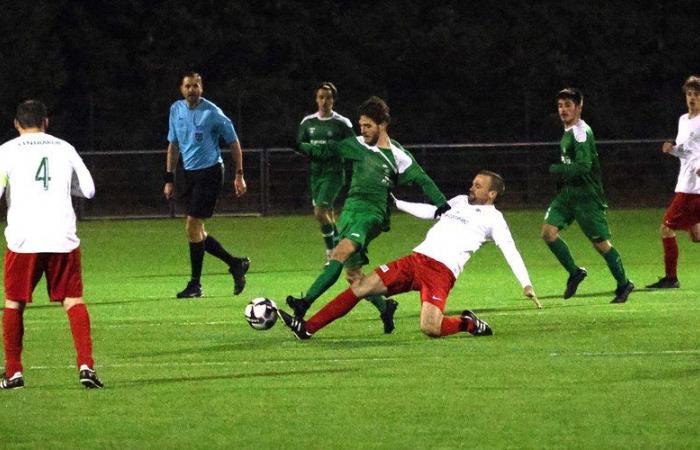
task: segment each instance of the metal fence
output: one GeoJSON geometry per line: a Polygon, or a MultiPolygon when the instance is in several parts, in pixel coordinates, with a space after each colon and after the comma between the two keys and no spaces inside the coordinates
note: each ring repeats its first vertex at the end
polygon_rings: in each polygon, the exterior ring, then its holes
{"type": "MultiPolygon", "coordinates": [[[[556,191],[556,181],[548,172],[549,165],[559,159],[559,142],[530,142],[525,143],[461,144],[424,144],[406,146],[448,197],[466,192],[473,176],[479,169],[485,168],[501,173],[506,180],[507,190],[500,203],[503,208],[544,208],[556,191]]],[[[77,206],[82,218],[119,217],[164,217],[181,214],[179,207],[165,200],[162,194],[165,150],[134,150],[107,152],[82,152],[82,156],[95,179],[97,194],[93,200],[79,202],[77,206]]],[[[239,199],[233,195],[231,166],[228,153],[224,155],[226,184],[217,208],[217,214],[254,214],[309,213],[311,206],[308,184],[308,160],[287,148],[244,149],[245,169],[248,193],[239,199]]],[[[660,152],[661,139],[655,140],[605,140],[597,142],[605,188],[611,207],[659,207],[667,204],[673,191],[678,168],[678,160],[660,152]]],[[[397,188],[397,196],[418,200],[423,198],[419,188],[397,188]]]]}

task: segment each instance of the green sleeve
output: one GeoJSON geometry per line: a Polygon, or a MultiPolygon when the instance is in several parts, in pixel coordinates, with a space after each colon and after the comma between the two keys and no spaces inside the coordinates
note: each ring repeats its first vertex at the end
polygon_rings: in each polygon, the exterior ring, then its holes
{"type": "Polygon", "coordinates": [[[552,164],[549,169],[550,173],[561,175],[565,180],[569,180],[581,176],[585,175],[590,173],[592,168],[592,149],[591,140],[587,138],[585,142],[580,142],[576,141],[574,148],[575,156],[575,160],[570,164],[552,164]]]}
{"type": "Polygon", "coordinates": [[[344,127],[343,139],[344,138],[355,137],[355,134],[353,129],[351,128],[353,127],[344,127]]]}
{"type": "Polygon", "coordinates": [[[307,128],[304,124],[300,124],[298,128],[296,139],[297,146],[302,143],[304,142],[308,142],[308,139],[306,135],[307,128]]]}
{"type": "Polygon", "coordinates": [[[434,182],[425,172],[409,152],[405,152],[412,158],[412,164],[403,173],[399,174],[397,184],[402,185],[416,184],[420,186],[422,190],[428,197],[434,205],[441,206],[447,202],[447,199],[434,182]]]}
{"type": "Polygon", "coordinates": [[[362,158],[362,151],[355,145],[353,145],[355,138],[354,136],[338,142],[334,141],[329,141],[325,144],[320,144],[300,143],[298,148],[303,153],[307,155],[312,159],[317,160],[325,160],[340,157],[347,159],[357,160],[362,158]]]}

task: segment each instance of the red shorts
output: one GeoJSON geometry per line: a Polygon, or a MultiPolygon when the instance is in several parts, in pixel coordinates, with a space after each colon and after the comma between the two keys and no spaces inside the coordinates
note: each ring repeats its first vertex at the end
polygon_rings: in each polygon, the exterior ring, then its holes
{"type": "Polygon", "coordinates": [[[80,247],[69,253],[16,253],[8,249],[5,254],[4,265],[4,284],[5,298],[12,301],[31,303],[33,291],[43,274],[46,274],[47,288],[50,300],[57,302],[63,301],[67,297],[75,298],[83,296],[83,289],[81,271],[81,258],[80,247]]]}
{"type": "Polygon", "coordinates": [[[673,230],[683,230],[687,231],[696,224],[700,222],[700,194],[678,193],[675,193],[671,203],[666,212],[664,218],[664,225],[673,230]]]}
{"type": "Polygon", "coordinates": [[[448,295],[455,282],[454,274],[442,263],[422,254],[416,252],[375,269],[375,273],[379,276],[383,283],[387,287],[389,295],[406,292],[411,290],[420,291],[421,295],[421,301],[430,303],[444,311],[448,295]]]}

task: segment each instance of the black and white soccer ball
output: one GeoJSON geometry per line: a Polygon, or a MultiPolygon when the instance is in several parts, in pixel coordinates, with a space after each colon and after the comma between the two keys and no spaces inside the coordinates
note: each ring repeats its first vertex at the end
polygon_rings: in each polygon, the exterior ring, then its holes
{"type": "Polygon", "coordinates": [[[268,330],[277,322],[277,306],[271,299],[260,297],[252,300],[245,308],[244,312],[246,319],[251,327],[257,330],[268,330]]]}

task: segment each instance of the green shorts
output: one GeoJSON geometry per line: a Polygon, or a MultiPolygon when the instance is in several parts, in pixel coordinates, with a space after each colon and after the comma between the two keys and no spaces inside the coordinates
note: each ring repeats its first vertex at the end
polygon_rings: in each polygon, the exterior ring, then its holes
{"type": "Polygon", "coordinates": [[[334,175],[326,174],[322,176],[312,176],[310,180],[310,187],[313,206],[319,208],[332,209],[339,194],[344,184],[343,175],[334,175]]]}
{"type": "Polygon", "coordinates": [[[357,249],[344,263],[345,267],[353,268],[363,266],[369,263],[368,254],[368,244],[379,235],[383,231],[384,218],[375,214],[371,214],[352,211],[343,211],[338,224],[339,236],[339,240],[348,239],[359,245],[357,249]]]}
{"type": "Polygon", "coordinates": [[[544,219],[545,223],[556,227],[561,231],[571,224],[574,220],[577,221],[584,234],[594,243],[606,241],[611,237],[606,214],[607,207],[596,199],[586,196],[574,196],[560,192],[553,200],[546,212],[544,219]]]}

